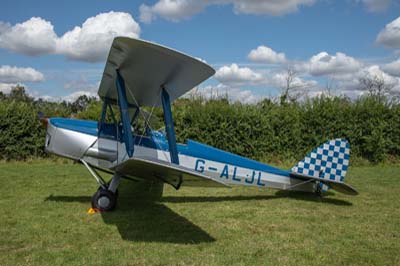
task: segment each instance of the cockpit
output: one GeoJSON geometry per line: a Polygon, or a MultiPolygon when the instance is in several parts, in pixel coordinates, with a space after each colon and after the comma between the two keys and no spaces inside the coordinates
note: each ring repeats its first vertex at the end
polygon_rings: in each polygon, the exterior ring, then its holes
{"type": "MultiPolygon", "coordinates": [[[[167,141],[164,129],[159,126],[163,124],[151,114],[137,107],[132,107],[128,110],[130,125],[130,130],[129,134],[133,135],[134,140],[138,138],[145,138],[154,142],[159,142],[166,143],[167,141]],[[153,129],[155,128],[160,128],[157,130],[153,129]]],[[[98,125],[98,137],[121,141],[122,143],[124,140],[123,136],[125,135],[121,114],[115,105],[109,103],[105,99],[103,106],[102,113],[98,125]]]]}

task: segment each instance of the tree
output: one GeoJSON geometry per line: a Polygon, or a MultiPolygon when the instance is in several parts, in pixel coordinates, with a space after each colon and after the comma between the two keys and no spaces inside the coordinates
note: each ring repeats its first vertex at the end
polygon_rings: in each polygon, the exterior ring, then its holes
{"type": "Polygon", "coordinates": [[[284,83],[282,87],[281,88],[282,93],[281,94],[280,100],[281,104],[283,104],[289,102],[294,102],[304,93],[300,90],[303,89],[305,85],[301,82],[299,82],[298,73],[292,66],[288,66],[286,70],[286,74],[284,79],[284,83]]]}
{"type": "Polygon", "coordinates": [[[376,98],[378,102],[382,102],[385,98],[388,94],[389,95],[394,86],[395,85],[387,82],[386,82],[382,75],[367,75],[365,76],[360,78],[359,81],[360,89],[368,92],[369,95],[376,98]]]}
{"type": "Polygon", "coordinates": [[[335,83],[335,79],[332,77],[328,77],[325,84],[325,91],[328,97],[330,97],[334,95],[333,91],[337,89],[337,87],[335,83]]]}
{"type": "Polygon", "coordinates": [[[74,113],[80,112],[81,111],[86,110],[86,109],[90,103],[91,102],[96,99],[93,97],[89,97],[86,95],[80,95],[75,101],[71,103],[71,111],[74,113]]]}
{"type": "Polygon", "coordinates": [[[17,85],[13,87],[12,87],[10,92],[8,96],[9,99],[18,101],[27,102],[32,102],[33,100],[33,98],[29,96],[26,92],[25,87],[21,85],[17,85]]]}

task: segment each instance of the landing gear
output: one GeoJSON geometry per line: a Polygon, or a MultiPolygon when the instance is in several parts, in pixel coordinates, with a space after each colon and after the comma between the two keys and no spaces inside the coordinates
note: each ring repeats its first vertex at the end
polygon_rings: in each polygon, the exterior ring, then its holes
{"type": "Polygon", "coordinates": [[[96,209],[103,212],[105,211],[109,211],[113,210],[116,206],[118,195],[118,187],[120,182],[121,176],[116,173],[114,175],[109,183],[106,183],[102,177],[82,159],[80,161],[82,162],[96,180],[100,187],[97,191],[92,197],[92,208],[96,209]]]}
{"type": "Polygon", "coordinates": [[[116,205],[117,201],[117,195],[107,189],[104,189],[100,187],[98,191],[93,195],[92,200],[92,208],[96,209],[102,212],[106,211],[110,211],[114,209],[116,205]]]}
{"type": "Polygon", "coordinates": [[[323,197],[323,196],[322,192],[323,194],[322,186],[323,184],[318,181],[314,184],[316,185],[315,193],[318,199],[318,201],[322,201],[323,197]]]}
{"type": "Polygon", "coordinates": [[[120,180],[121,177],[118,175],[114,175],[109,184],[107,184],[104,186],[100,186],[96,193],[93,195],[92,200],[92,208],[96,209],[102,212],[106,211],[110,211],[114,209],[116,205],[118,196],[118,187],[120,180]]]}
{"type": "Polygon", "coordinates": [[[321,182],[316,182],[316,187],[315,192],[317,196],[322,197],[322,184],[319,183],[321,182]]]}

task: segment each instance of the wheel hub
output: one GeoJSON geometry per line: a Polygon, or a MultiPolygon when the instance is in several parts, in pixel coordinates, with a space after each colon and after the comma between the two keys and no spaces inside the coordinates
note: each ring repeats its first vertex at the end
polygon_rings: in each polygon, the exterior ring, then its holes
{"type": "Polygon", "coordinates": [[[110,203],[110,199],[107,198],[109,197],[102,196],[104,197],[100,197],[98,200],[98,205],[102,208],[106,208],[108,207],[110,203]]]}

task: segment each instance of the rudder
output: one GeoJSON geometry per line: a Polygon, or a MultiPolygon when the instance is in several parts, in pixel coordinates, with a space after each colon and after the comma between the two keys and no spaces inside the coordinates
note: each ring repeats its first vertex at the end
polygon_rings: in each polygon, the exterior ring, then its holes
{"type": "MultiPolygon", "coordinates": [[[[292,172],[307,176],[310,176],[318,178],[327,179],[339,182],[343,182],[348,169],[350,154],[350,145],[348,141],[344,139],[335,139],[328,141],[316,148],[301,161],[295,166],[291,170],[292,172]]],[[[322,189],[326,190],[327,188],[322,189]]]]}

